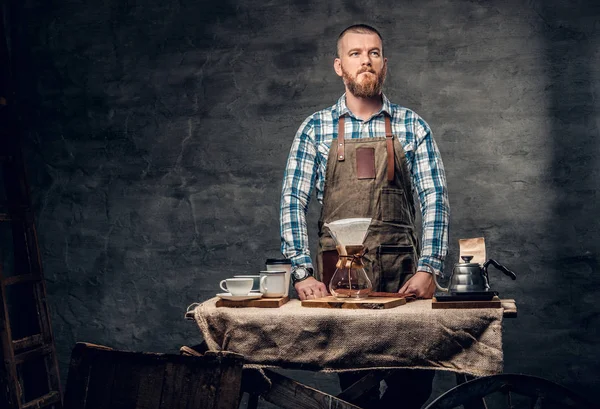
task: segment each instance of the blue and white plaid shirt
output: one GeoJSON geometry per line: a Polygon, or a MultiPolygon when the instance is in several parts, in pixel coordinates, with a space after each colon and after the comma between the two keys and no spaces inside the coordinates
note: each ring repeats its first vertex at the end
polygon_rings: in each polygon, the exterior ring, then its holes
{"type": "Polygon", "coordinates": [[[413,111],[391,103],[383,94],[383,105],[381,110],[366,121],[356,118],[346,106],[345,93],[333,106],[315,113],[306,119],[297,132],[292,144],[284,176],[280,210],[281,250],[285,257],[291,259],[292,267],[301,266],[312,267],[306,221],[306,215],[313,187],[317,188],[317,199],[322,205],[328,156],[335,130],[340,116],[346,115],[345,128],[345,138],[368,138],[385,136],[384,112],[390,115],[393,135],[398,137],[404,149],[414,188],[420,200],[422,215],[422,249],[417,270],[430,271],[424,266],[425,262],[441,272],[447,251],[449,208],[445,174],[442,161],[428,124],[413,111]]]}

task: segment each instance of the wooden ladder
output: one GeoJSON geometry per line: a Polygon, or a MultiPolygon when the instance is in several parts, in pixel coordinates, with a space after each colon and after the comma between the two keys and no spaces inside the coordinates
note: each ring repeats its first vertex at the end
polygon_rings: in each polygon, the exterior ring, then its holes
{"type": "Polygon", "coordinates": [[[62,398],[58,365],[46,296],[46,290],[26,175],[22,151],[20,145],[20,135],[16,111],[14,107],[14,93],[10,86],[12,82],[7,30],[4,25],[6,8],[0,6],[0,348],[0,357],[2,361],[0,367],[0,409],[62,408],[62,398]]]}

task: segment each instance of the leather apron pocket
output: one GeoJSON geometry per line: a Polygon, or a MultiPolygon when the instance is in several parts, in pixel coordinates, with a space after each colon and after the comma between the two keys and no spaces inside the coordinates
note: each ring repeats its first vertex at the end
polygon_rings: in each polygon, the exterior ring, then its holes
{"type": "Polygon", "coordinates": [[[375,149],[370,147],[361,147],[356,149],[356,173],[358,179],[376,179],[375,158],[375,149]]]}
{"type": "Polygon", "coordinates": [[[382,188],[381,193],[381,200],[380,204],[382,221],[396,223],[404,223],[408,222],[410,218],[408,214],[408,207],[405,199],[404,190],[397,188],[382,188]]]}
{"type": "Polygon", "coordinates": [[[381,277],[378,291],[387,292],[398,292],[402,285],[416,273],[416,256],[413,245],[379,245],[377,254],[379,271],[381,277]]]}

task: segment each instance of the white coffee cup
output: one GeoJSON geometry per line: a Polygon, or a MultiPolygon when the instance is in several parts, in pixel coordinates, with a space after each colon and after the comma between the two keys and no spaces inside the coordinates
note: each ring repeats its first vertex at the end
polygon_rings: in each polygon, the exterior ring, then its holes
{"type": "Polygon", "coordinates": [[[234,275],[234,278],[252,278],[253,280],[253,286],[251,290],[253,292],[259,292],[260,290],[260,276],[261,275],[258,274],[254,275],[234,275]]]}
{"type": "Polygon", "coordinates": [[[229,278],[221,281],[220,284],[221,289],[229,293],[234,296],[248,295],[252,289],[253,283],[253,279],[248,277],[249,278],[229,278]]]}
{"type": "Polygon", "coordinates": [[[264,297],[269,297],[273,298],[280,297],[284,297],[288,286],[286,282],[286,271],[272,271],[260,271],[260,291],[264,297]]]}
{"type": "Polygon", "coordinates": [[[288,296],[289,292],[290,283],[291,275],[291,260],[287,259],[280,259],[268,258],[266,261],[266,271],[286,271],[286,290],[284,296],[288,296]]]}

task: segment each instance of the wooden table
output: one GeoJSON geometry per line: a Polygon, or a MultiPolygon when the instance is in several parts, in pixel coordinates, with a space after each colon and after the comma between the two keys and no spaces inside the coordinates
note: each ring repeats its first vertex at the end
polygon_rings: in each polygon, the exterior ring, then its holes
{"type": "MultiPolygon", "coordinates": [[[[321,370],[326,369],[335,372],[335,368],[316,368],[309,364],[304,368],[298,366],[297,362],[279,362],[275,366],[272,361],[252,358],[261,355],[252,353],[247,355],[247,363],[244,368],[242,390],[250,394],[249,408],[256,408],[259,396],[268,401],[283,408],[295,409],[300,408],[312,408],[317,409],[335,407],[342,409],[356,409],[357,407],[347,402],[359,396],[376,385],[389,374],[392,369],[377,367],[378,371],[368,371],[365,377],[336,396],[331,395],[302,384],[272,370],[273,367],[299,369],[321,370]]],[[[514,300],[502,300],[502,316],[507,318],[516,317],[517,312],[514,300]]],[[[298,300],[292,300],[285,310],[281,309],[280,314],[275,311],[269,311],[270,315],[269,320],[277,319],[278,315],[285,321],[285,312],[292,308],[297,308],[298,300]]],[[[470,376],[468,372],[456,374],[459,382],[467,380],[470,376]]],[[[235,316],[244,312],[235,312],[243,309],[228,309],[227,313],[235,316]]],[[[209,345],[203,345],[211,350],[219,349],[212,339],[209,345]]],[[[191,319],[197,319],[196,310],[186,316],[191,319]]],[[[230,343],[227,349],[237,352],[234,345],[230,343]]],[[[235,325],[231,324],[227,331],[231,335],[235,325]]],[[[420,300],[416,303],[431,303],[431,300],[420,300]]],[[[404,306],[396,307],[397,313],[401,313],[404,306]]],[[[240,317],[241,321],[246,322],[248,317],[240,317]]],[[[361,365],[361,369],[369,369],[369,366],[361,365]]],[[[265,315],[266,309],[260,312],[261,317],[265,315]]],[[[478,314],[477,310],[472,310],[474,314],[478,314]]],[[[379,310],[371,313],[378,314],[379,310]]]]}

